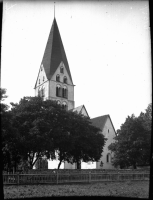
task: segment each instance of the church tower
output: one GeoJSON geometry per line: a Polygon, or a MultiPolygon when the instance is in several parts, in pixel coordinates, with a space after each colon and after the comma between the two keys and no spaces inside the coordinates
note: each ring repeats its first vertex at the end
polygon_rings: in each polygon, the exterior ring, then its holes
{"type": "Polygon", "coordinates": [[[54,18],[51,29],[48,39],[43,57],[37,78],[34,89],[35,89],[35,96],[40,96],[44,98],[44,100],[47,99],[56,100],[58,104],[61,104],[65,109],[69,110],[74,108],[75,107],[74,102],[74,85],[72,79],[70,70],[66,55],[62,41],[58,27],[57,23],[55,18],[54,18]]]}

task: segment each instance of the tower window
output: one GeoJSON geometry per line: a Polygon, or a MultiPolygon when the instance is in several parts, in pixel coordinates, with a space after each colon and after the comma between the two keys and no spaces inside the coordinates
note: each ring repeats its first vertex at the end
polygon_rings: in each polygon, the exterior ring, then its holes
{"type": "Polygon", "coordinates": [[[45,78],[43,75],[43,80],[44,82],[45,78]]]}
{"type": "Polygon", "coordinates": [[[41,72],[43,69],[43,65],[41,65],[41,72]]]}
{"type": "Polygon", "coordinates": [[[45,88],[42,88],[42,97],[45,97],[45,88]]]}
{"type": "Polygon", "coordinates": [[[63,91],[62,92],[63,94],[62,95],[64,98],[68,98],[68,91],[65,85],[63,89],[62,88],[63,91]]]}
{"type": "Polygon", "coordinates": [[[108,128],[108,132],[109,134],[109,130],[108,128]]]}
{"type": "Polygon", "coordinates": [[[61,105],[61,103],[58,99],[57,104],[60,105],[61,105]]]}
{"type": "Polygon", "coordinates": [[[109,152],[106,156],[106,162],[109,163],[111,162],[111,156],[109,152]]]}
{"type": "Polygon", "coordinates": [[[40,83],[40,78],[39,80],[39,85],[40,83]]]}
{"type": "Polygon", "coordinates": [[[67,77],[64,77],[63,82],[66,83],[67,83],[67,77]]]}
{"type": "Polygon", "coordinates": [[[60,85],[57,85],[56,88],[56,96],[61,97],[62,95],[62,90],[60,85]]]}
{"type": "Polygon", "coordinates": [[[64,68],[62,67],[64,66],[60,67],[60,73],[64,73],[64,68]]]}
{"type": "Polygon", "coordinates": [[[42,90],[38,89],[38,97],[42,96],[41,95],[41,91],[42,90]]]}
{"type": "Polygon", "coordinates": [[[56,75],[56,81],[60,82],[60,76],[58,75],[56,75]]]}
{"type": "Polygon", "coordinates": [[[67,106],[66,102],[63,102],[62,107],[64,110],[67,110],[67,106]]]}

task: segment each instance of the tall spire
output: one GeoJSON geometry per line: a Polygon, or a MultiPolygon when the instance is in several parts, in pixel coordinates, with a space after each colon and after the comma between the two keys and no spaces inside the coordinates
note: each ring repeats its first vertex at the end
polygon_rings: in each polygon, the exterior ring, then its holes
{"type": "Polygon", "coordinates": [[[48,80],[50,80],[53,75],[61,62],[65,63],[64,64],[71,81],[72,81],[72,85],[73,83],[69,66],[66,55],[62,41],[59,30],[57,24],[56,19],[54,18],[50,33],[48,39],[44,53],[42,61],[43,66],[48,80]]]}
{"type": "Polygon", "coordinates": [[[55,1],[54,3],[54,19],[55,17],[55,1]]]}

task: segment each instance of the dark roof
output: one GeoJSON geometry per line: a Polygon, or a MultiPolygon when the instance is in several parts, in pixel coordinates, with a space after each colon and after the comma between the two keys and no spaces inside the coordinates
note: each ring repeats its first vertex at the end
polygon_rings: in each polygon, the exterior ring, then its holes
{"type": "Polygon", "coordinates": [[[108,115],[103,115],[105,116],[102,116],[91,119],[92,125],[93,125],[101,129],[102,131],[103,129],[105,124],[108,117],[108,115]]]}
{"type": "MultiPolygon", "coordinates": [[[[43,66],[48,80],[50,80],[53,75],[55,72],[57,68],[61,62],[62,60],[64,63],[65,67],[72,82],[73,85],[73,83],[70,71],[69,66],[66,55],[63,44],[61,38],[57,23],[55,18],[54,18],[50,33],[48,39],[45,50],[42,61],[43,66]]],[[[36,85],[35,86],[36,88],[36,85]]]]}
{"type": "Polygon", "coordinates": [[[115,132],[116,135],[116,132],[111,119],[109,115],[104,115],[102,116],[101,116],[91,119],[92,125],[97,127],[101,129],[103,132],[103,129],[105,125],[107,118],[110,118],[110,120],[112,124],[113,128],[115,132]]]}

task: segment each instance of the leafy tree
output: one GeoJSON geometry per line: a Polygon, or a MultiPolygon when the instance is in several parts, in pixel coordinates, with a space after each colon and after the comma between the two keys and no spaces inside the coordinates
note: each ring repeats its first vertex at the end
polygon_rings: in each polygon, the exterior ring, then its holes
{"type": "Polygon", "coordinates": [[[47,158],[43,157],[45,158],[39,158],[36,163],[35,165],[36,169],[48,169],[48,163],[47,158]]]}
{"type": "Polygon", "coordinates": [[[45,155],[49,158],[51,155],[51,158],[55,158],[55,154],[52,135],[53,131],[53,126],[55,118],[56,117],[52,115],[52,110],[56,110],[60,109],[61,110],[55,102],[49,101],[50,100],[45,101],[40,97],[24,97],[24,98],[20,100],[19,104],[17,104],[11,103],[12,107],[11,111],[13,116],[12,121],[13,121],[13,125],[16,129],[18,133],[19,137],[19,142],[18,149],[23,160],[28,161],[29,164],[29,168],[32,168],[35,164],[37,160],[45,155]],[[59,109],[54,109],[57,108],[59,109]]]}
{"type": "Polygon", "coordinates": [[[65,111],[61,116],[60,114],[58,119],[60,128],[56,132],[54,137],[55,139],[55,146],[57,151],[59,162],[58,168],[60,168],[62,161],[66,161],[69,163],[74,164],[72,163],[77,163],[77,168],[80,168],[80,164],[81,160],[85,162],[92,161],[98,161],[100,158],[103,151],[103,147],[105,143],[104,135],[100,133],[100,129],[91,125],[91,121],[86,117],[80,114],[70,111],[65,111]]]}
{"type": "Polygon", "coordinates": [[[5,113],[8,109],[8,105],[1,102],[3,101],[7,98],[6,91],[6,89],[2,88],[0,88],[0,100],[1,112],[0,110],[1,115],[5,113]]]}
{"type": "MultiPolygon", "coordinates": [[[[83,162],[93,161],[91,162],[97,161],[99,160],[102,154],[104,145],[106,140],[101,132],[101,129],[98,128],[93,126],[91,123],[90,119],[89,119],[86,117],[78,115],[76,115],[76,117],[71,119],[74,119],[72,128],[72,132],[71,137],[72,135],[71,143],[72,147],[70,150],[71,159],[70,162],[75,163],[73,162],[77,163],[77,168],[80,168],[80,163],[81,159],[83,162]]],[[[75,115],[73,112],[72,115],[75,115]]]]}
{"type": "Polygon", "coordinates": [[[28,160],[30,169],[34,166],[37,160],[45,155],[48,158],[55,159],[55,155],[59,156],[58,157],[59,163],[58,168],[60,168],[61,162],[66,161],[72,163],[76,162],[79,163],[81,159],[86,162],[89,161],[96,161],[100,159],[103,148],[105,141],[104,136],[100,132],[101,130],[91,125],[90,120],[83,116],[73,112],[64,110],[63,108],[54,101],[48,100],[43,101],[42,97],[25,97],[20,100],[19,104],[12,104],[12,110],[11,110],[13,118],[12,119],[14,128],[16,129],[19,136],[19,144],[18,149],[23,160],[28,160]]]}
{"type": "MultiPolygon", "coordinates": [[[[17,164],[20,162],[20,157],[18,153],[17,146],[17,136],[15,130],[12,125],[11,121],[12,117],[11,112],[8,110],[9,106],[3,103],[1,103],[1,127],[2,145],[2,151],[3,165],[3,169],[7,170],[8,171],[12,170],[13,166],[16,169],[17,164]]],[[[6,91],[6,89],[1,88],[0,91],[0,95],[1,101],[4,101],[5,98],[7,98],[6,91]]]]}
{"type": "Polygon", "coordinates": [[[151,138],[152,122],[152,104],[149,104],[147,108],[145,113],[141,112],[139,117],[138,117],[142,124],[143,125],[145,137],[143,143],[142,141],[143,148],[141,150],[141,160],[139,164],[149,164],[150,162],[150,158],[151,142],[151,138]]]}
{"type": "Polygon", "coordinates": [[[113,165],[118,167],[118,165],[122,168],[127,168],[125,167],[133,166],[134,169],[138,165],[144,165],[149,164],[150,156],[150,151],[151,141],[150,143],[151,135],[151,121],[152,115],[151,104],[147,107],[146,113],[141,113],[139,117],[135,117],[133,114],[131,117],[127,116],[125,123],[121,125],[121,129],[117,130],[117,136],[113,139],[115,139],[115,142],[111,144],[108,148],[114,153],[113,165]]]}

